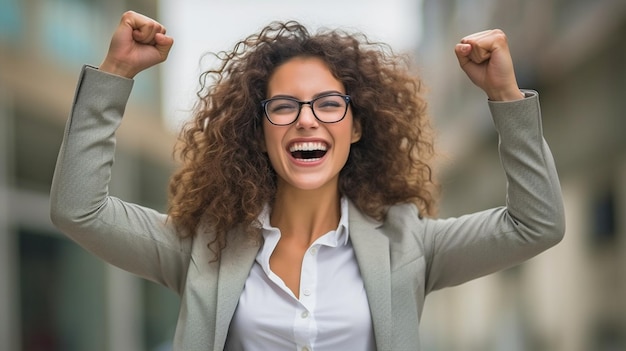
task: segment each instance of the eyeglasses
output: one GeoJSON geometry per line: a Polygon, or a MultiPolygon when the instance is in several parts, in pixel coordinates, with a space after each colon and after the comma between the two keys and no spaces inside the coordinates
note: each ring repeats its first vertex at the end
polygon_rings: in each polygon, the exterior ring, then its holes
{"type": "Polygon", "coordinates": [[[284,97],[273,98],[261,101],[261,105],[269,122],[278,126],[285,126],[294,123],[298,118],[303,105],[309,105],[315,118],[321,122],[326,123],[336,123],[342,120],[346,115],[349,104],[351,100],[350,96],[337,93],[332,93],[317,97],[309,101],[301,101],[294,98],[284,97]]]}

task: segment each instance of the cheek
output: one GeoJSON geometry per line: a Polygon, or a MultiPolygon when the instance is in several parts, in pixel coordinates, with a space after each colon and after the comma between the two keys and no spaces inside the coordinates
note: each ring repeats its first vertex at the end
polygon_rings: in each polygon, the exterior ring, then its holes
{"type": "Polygon", "coordinates": [[[271,161],[275,156],[281,149],[281,143],[282,133],[274,128],[264,128],[262,143],[261,142],[263,151],[267,153],[271,161]]]}
{"type": "Polygon", "coordinates": [[[355,141],[355,135],[353,129],[349,128],[343,128],[340,132],[336,133],[335,142],[335,146],[341,154],[345,154],[346,158],[350,151],[351,146],[355,141]]]}

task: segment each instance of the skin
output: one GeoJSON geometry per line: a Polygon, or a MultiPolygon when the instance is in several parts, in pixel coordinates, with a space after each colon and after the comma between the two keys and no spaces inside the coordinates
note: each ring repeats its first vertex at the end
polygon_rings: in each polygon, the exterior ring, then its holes
{"type": "Polygon", "coordinates": [[[465,37],[455,46],[455,53],[461,67],[473,83],[483,90],[491,101],[514,101],[524,98],[523,93],[519,90],[514,71],[512,59],[510,53],[506,36],[504,32],[498,29],[479,32],[465,37]]]}
{"type": "MultiPolygon", "coordinates": [[[[320,122],[316,119],[308,105],[304,105],[295,123],[287,126],[274,126],[265,118],[264,127],[265,147],[273,167],[278,175],[276,200],[272,207],[271,224],[281,230],[281,237],[270,259],[270,267],[298,297],[302,259],[306,251],[315,240],[329,231],[336,229],[340,216],[339,194],[338,187],[339,173],[347,161],[351,144],[359,140],[361,135],[359,126],[354,124],[350,107],[344,119],[339,122],[329,124],[320,122]],[[288,150],[293,142],[323,142],[328,148],[327,152],[320,160],[313,163],[306,163],[293,158],[288,150]]],[[[278,67],[273,73],[268,84],[268,97],[285,96],[291,97],[304,101],[309,101],[321,93],[334,92],[345,94],[343,84],[335,78],[322,60],[318,58],[298,58],[290,60],[278,67]]]]}
{"type": "MultiPolygon", "coordinates": [[[[271,224],[281,230],[282,236],[270,260],[270,267],[298,297],[302,258],[309,246],[320,236],[337,227],[340,217],[338,183],[338,174],[346,161],[350,146],[360,138],[360,127],[354,124],[350,109],[344,121],[334,124],[325,124],[316,120],[308,106],[304,106],[297,122],[288,126],[274,126],[264,121],[265,147],[278,176],[277,194],[270,218],[271,224]],[[322,140],[330,146],[328,152],[320,163],[306,166],[293,161],[286,150],[289,143],[300,138],[322,140]]],[[[473,83],[484,91],[489,99],[495,101],[512,101],[524,98],[518,87],[506,36],[500,29],[481,31],[462,38],[454,50],[461,68],[473,83]]],[[[124,13],[119,24],[112,37],[108,53],[99,68],[102,71],[128,78],[132,78],[141,71],[165,61],[174,42],[173,38],[167,36],[165,27],[152,19],[137,13],[131,11],[124,13]]],[[[285,95],[308,101],[324,90],[345,93],[344,87],[335,79],[321,60],[313,58],[295,58],[279,66],[272,75],[268,84],[268,98],[278,95],[285,95]]]]}
{"type": "Polygon", "coordinates": [[[128,11],[123,14],[121,20],[112,37],[108,52],[104,60],[98,68],[102,71],[128,78],[132,78],[140,72],[148,68],[165,61],[174,42],[173,38],[167,36],[165,27],[159,23],[147,17],[132,11],[128,11]]]}

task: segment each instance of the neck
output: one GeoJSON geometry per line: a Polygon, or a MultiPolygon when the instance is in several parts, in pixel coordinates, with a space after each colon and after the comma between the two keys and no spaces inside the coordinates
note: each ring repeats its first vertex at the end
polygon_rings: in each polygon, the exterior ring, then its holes
{"type": "Polygon", "coordinates": [[[271,225],[281,229],[281,235],[298,241],[303,245],[308,246],[321,236],[332,230],[337,228],[341,215],[339,191],[336,186],[326,189],[304,190],[286,186],[279,186],[273,206],[270,218],[271,225]]]}

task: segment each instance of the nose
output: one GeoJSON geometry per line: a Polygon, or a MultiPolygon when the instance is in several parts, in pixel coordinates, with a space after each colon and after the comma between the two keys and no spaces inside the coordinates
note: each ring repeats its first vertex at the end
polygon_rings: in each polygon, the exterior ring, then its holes
{"type": "Polygon", "coordinates": [[[313,112],[311,104],[302,104],[300,112],[298,118],[297,117],[296,127],[301,128],[315,128],[319,126],[318,121],[313,112]]]}

